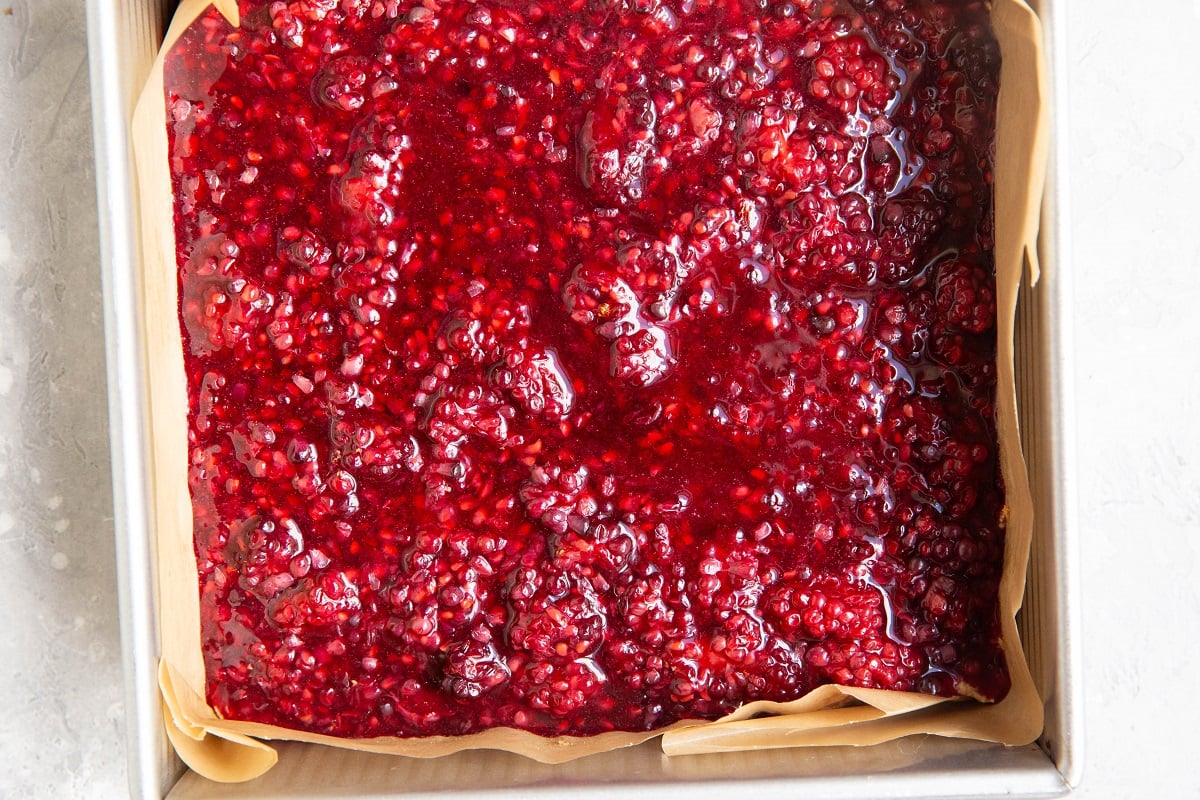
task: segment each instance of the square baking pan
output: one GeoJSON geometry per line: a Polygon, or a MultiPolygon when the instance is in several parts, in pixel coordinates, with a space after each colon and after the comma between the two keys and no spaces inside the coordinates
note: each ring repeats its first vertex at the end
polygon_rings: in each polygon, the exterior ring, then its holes
{"type": "Polygon", "coordinates": [[[119,590],[126,683],[126,746],[131,796],[142,798],[440,797],[449,798],[605,797],[617,792],[656,798],[803,796],[810,798],[1049,797],[1067,793],[1080,781],[1082,760],[1081,674],[1074,446],[1071,286],[1067,206],[1064,0],[1033,1],[1045,27],[1053,116],[1050,170],[1039,249],[1042,271],[1039,283],[1021,287],[1016,324],[1016,375],[1023,444],[1034,496],[1036,520],[1024,605],[1018,620],[1031,668],[1045,703],[1045,729],[1036,744],[1014,748],[924,735],[864,748],[824,747],[666,758],[655,742],[556,766],[538,764],[508,753],[471,751],[433,760],[380,756],[295,743],[278,743],[280,764],[255,782],[236,785],[213,784],[186,769],[167,743],[155,674],[158,658],[153,535],[149,502],[147,379],[139,307],[138,212],[128,121],[174,7],[174,0],[87,0],[88,28],[98,189],[119,590]]]}

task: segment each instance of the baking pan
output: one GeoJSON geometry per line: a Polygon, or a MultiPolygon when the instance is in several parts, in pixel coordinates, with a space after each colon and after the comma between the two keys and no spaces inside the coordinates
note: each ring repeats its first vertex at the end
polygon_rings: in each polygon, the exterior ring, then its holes
{"type": "Polygon", "coordinates": [[[257,782],[235,785],[214,784],[185,769],[166,741],[155,675],[158,657],[153,541],[150,525],[146,377],[139,307],[137,204],[128,123],[174,4],[172,0],[87,0],[88,28],[98,189],[119,594],[126,681],[126,745],[131,796],[140,798],[453,797],[606,797],[617,791],[655,797],[805,796],[810,798],[1047,797],[1065,794],[1080,781],[1082,758],[1081,675],[1074,447],[1071,281],[1067,204],[1064,0],[1033,2],[1045,26],[1054,117],[1049,180],[1039,247],[1041,280],[1020,290],[1016,329],[1017,386],[1023,441],[1035,501],[1036,521],[1024,607],[1017,622],[1047,711],[1044,734],[1033,746],[1010,748],[970,741],[918,736],[866,748],[828,747],[666,758],[655,742],[558,766],[541,765],[504,752],[474,751],[434,760],[403,759],[292,743],[279,743],[280,764],[257,782]]]}

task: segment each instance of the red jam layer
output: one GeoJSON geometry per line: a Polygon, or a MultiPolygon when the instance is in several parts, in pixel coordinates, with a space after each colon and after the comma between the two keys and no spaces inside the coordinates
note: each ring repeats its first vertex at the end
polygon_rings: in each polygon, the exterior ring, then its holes
{"type": "Polygon", "coordinates": [[[243,1],[240,31],[211,11],[193,24],[165,63],[183,333],[189,394],[190,473],[209,702],[224,716],[346,737],[453,735],[506,725],[548,735],[651,730],[684,718],[716,718],[753,699],[789,700],[827,683],[1001,699],[1010,686],[999,635],[997,594],[1004,540],[994,407],[996,358],[991,170],[999,56],[984,2],[909,0],[497,0],[487,3],[392,0],[243,1]]]}

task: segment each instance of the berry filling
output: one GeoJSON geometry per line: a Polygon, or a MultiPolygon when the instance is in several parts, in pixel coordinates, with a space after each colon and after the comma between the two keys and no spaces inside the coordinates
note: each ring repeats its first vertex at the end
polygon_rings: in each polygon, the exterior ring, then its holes
{"type": "Polygon", "coordinates": [[[792,700],[825,683],[1001,699],[1008,689],[997,598],[1003,555],[1003,494],[994,417],[996,339],[991,171],[999,54],[982,0],[491,0],[242,0],[240,30],[208,10],[167,55],[166,84],[183,339],[189,394],[189,464],[208,699],[222,716],[345,737],[459,735],[503,725],[547,735],[653,730],[682,719],[714,719],[753,699],[792,700]]]}

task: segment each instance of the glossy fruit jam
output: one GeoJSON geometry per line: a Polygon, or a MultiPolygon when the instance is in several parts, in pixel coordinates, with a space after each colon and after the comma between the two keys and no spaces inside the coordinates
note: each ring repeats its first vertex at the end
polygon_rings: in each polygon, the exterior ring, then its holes
{"type": "Polygon", "coordinates": [[[208,699],[223,716],[348,737],[450,735],[506,725],[547,735],[651,730],[684,718],[716,718],[753,699],[790,700],[826,683],[1000,699],[1009,687],[997,618],[1004,503],[994,419],[996,351],[991,170],[999,56],[984,2],[909,0],[492,0],[306,0],[244,3],[239,31],[212,10],[193,24],[166,62],[182,327],[190,402],[189,449],[208,699]]]}

